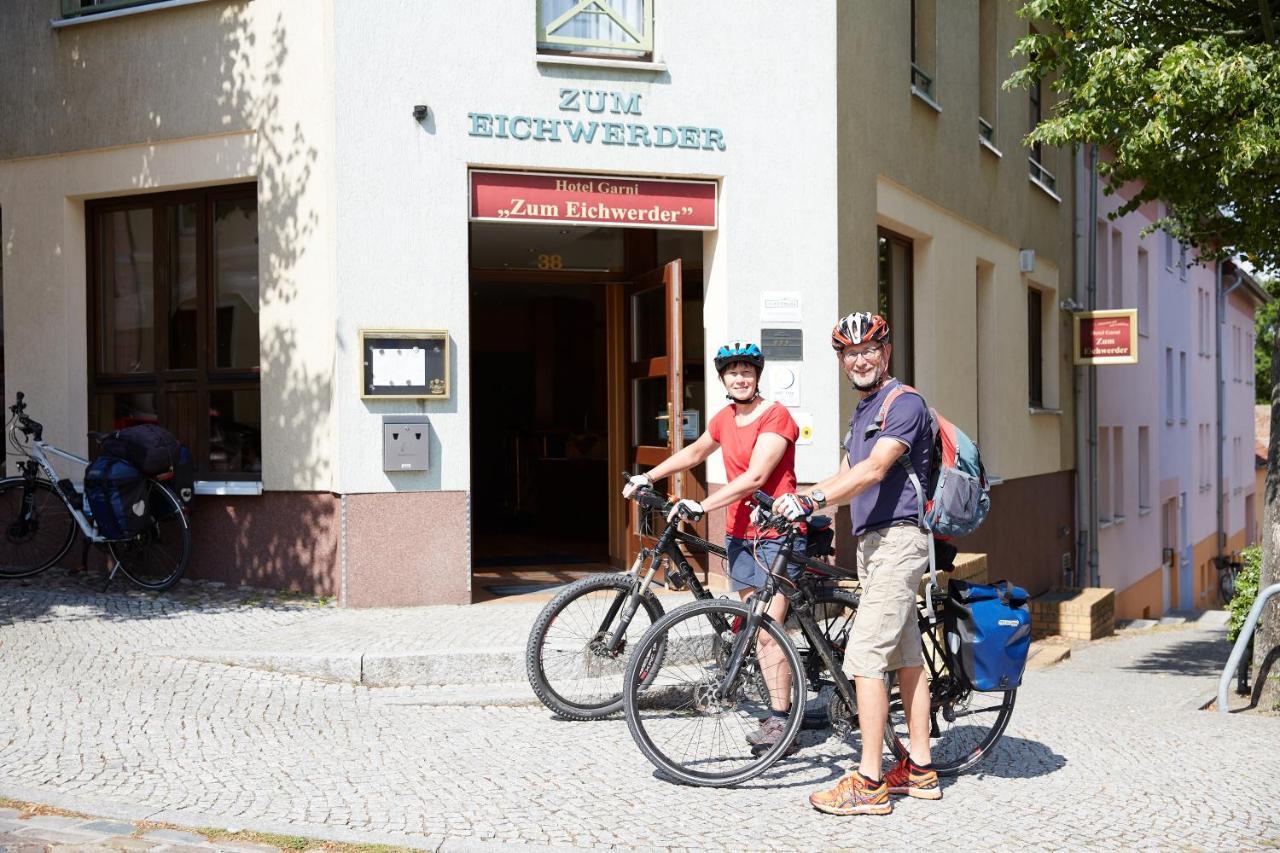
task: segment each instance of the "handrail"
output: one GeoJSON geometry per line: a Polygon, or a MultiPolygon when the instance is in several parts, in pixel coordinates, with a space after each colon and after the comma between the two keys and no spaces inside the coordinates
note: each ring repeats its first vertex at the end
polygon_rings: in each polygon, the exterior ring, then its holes
{"type": "Polygon", "coordinates": [[[1266,603],[1272,596],[1280,595],[1280,583],[1275,583],[1260,592],[1253,605],[1232,649],[1231,654],[1220,678],[1218,693],[1218,711],[1223,714],[1229,713],[1228,704],[1228,694],[1231,677],[1238,667],[1266,603]]]}

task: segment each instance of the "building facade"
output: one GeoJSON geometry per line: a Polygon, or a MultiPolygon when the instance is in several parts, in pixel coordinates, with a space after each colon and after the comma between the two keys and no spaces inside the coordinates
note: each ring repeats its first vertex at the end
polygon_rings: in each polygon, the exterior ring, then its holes
{"type": "MultiPolygon", "coordinates": [[[[1112,218],[1132,195],[1133,186],[1112,195],[1099,194],[1096,246],[1097,309],[1136,309],[1139,363],[1098,366],[1097,460],[1099,585],[1116,588],[1116,616],[1121,619],[1158,617],[1168,611],[1219,607],[1217,559],[1256,542],[1259,492],[1254,476],[1253,365],[1254,312],[1267,297],[1248,274],[1229,263],[1197,263],[1195,256],[1163,230],[1149,230],[1165,213],[1159,202],[1150,202],[1122,217],[1112,218]]],[[[1080,193],[1088,193],[1087,178],[1082,175],[1080,193]]]]}
{"type": "MultiPolygon", "coordinates": [[[[786,28],[764,7],[644,0],[386,4],[219,0],[92,3],[44,0],[0,10],[0,108],[0,205],[6,396],[22,389],[56,445],[87,452],[85,431],[159,420],[192,447],[199,469],[192,575],[334,595],[350,606],[467,602],[520,566],[554,570],[624,565],[635,547],[638,520],[618,496],[620,471],[647,467],[697,433],[724,401],[706,364],[722,340],[761,339],[770,357],[763,390],[789,407],[802,427],[796,469],[806,483],[833,472],[854,399],[828,350],[829,329],[841,313],[878,307],[894,325],[894,371],[980,442],[994,485],[992,517],[963,547],[989,553],[991,572],[1040,591],[1063,582],[1073,543],[1074,402],[1061,289],[1073,282],[1075,187],[1068,153],[1020,146],[1049,92],[1003,92],[1011,45],[1028,30],[1008,2],[818,2],[786,28]]],[[[725,482],[716,457],[672,486],[695,498],[725,482]]]]}

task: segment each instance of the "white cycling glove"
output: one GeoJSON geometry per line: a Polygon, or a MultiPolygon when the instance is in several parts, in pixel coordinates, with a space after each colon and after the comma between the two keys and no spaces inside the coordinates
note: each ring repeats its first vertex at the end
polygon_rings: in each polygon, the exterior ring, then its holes
{"type": "Polygon", "coordinates": [[[787,493],[776,500],[773,505],[773,510],[782,515],[790,521],[794,521],[809,517],[816,508],[816,503],[808,497],[794,493],[787,493]]]}
{"type": "Polygon", "coordinates": [[[652,486],[652,480],[648,474],[638,474],[632,476],[624,487],[622,493],[623,499],[628,499],[633,495],[635,491],[641,488],[647,488],[652,486]]]}
{"type": "Polygon", "coordinates": [[[688,499],[680,499],[672,508],[667,517],[668,522],[673,521],[679,515],[684,517],[691,521],[696,521],[700,519],[705,512],[702,506],[699,502],[688,499]]]}

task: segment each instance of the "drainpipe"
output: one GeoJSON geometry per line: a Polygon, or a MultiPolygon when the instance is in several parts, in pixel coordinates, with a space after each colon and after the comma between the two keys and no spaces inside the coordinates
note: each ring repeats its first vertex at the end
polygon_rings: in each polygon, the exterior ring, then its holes
{"type": "Polygon", "coordinates": [[[1216,547],[1218,566],[1223,564],[1225,545],[1225,511],[1223,498],[1224,482],[1224,461],[1225,381],[1222,361],[1223,333],[1227,296],[1243,282],[1243,274],[1237,270],[1234,283],[1224,290],[1223,285],[1223,260],[1216,263],[1216,296],[1215,356],[1216,390],[1216,427],[1217,431],[1216,464],[1216,514],[1217,526],[1216,547]]]}
{"type": "MultiPolygon", "coordinates": [[[[1076,465],[1076,477],[1074,483],[1074,551],[1070,572],[1064,572],[1060,580],[1064,586],[1084,586],[1087,582],[1088,550],[1089,534],[1088,530],[1087,470],[1089,450],[1087,439],[1087,373],[1083,366],[1073,364],[1074,425],[1073,436],[1076,465]]],[[[1087,145],[1074,150],[1073,169],[1075,191],[1073,195],[1073,246],[1074,268],[1072,298],[1063,301],[1061,307],[1071,315],[1083,310],[1086,299],[1086,280],[1087,260],[1085,252],[1089,242],[1089,232],[1086,220],[1087,174],[1087,145]]]]}
{"type": "MultiPolygon", "coordinates": [[[[1086,368],[1088,392],[1087,417],[1089,511],[1088,520],[1088,577],[1090,586],[1100,587],[1098,538],[1099,534],[1098,428],[1097,367],[1091,364],[1086,368]]],[[[1092,312],[1097,306],[1097,236],[1098,178],[1097,166],[1098,148],[1096,144],[1089,146],[1089,200],[1087,282],[1087,309],[1092,312]]]]}

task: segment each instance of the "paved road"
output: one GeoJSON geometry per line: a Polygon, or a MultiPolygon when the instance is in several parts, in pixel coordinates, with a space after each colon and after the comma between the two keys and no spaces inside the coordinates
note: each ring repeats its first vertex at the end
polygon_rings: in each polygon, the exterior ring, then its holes
{"type": "Polygon", "coordinates": [[[1253,717],[1222,717],[1195,709],[1211,697],[1227,650],[1220,629],[1155,630],[1076,649],[1068,662],[1028,676],[1008,733],[985,770],[949,783],[942,802],[902,801],[891,817],[833,818],[812,811],[804,796],[843,773],[851,745],[809,732],[801,755],[737,790],[690,789],[665,783],[634,747],[621,719],[591,724],[560,723],[538,707],[433,707],[424,688],[370,688],[160,656],[156,650],[272,635],[317,617],[317,608],[206,591],[182,598],[88,592],[73,586],[9,585],[0,591],[0,795],[115,817],[461,849],[517,843],[553,847],[729,850],[870,848],[933,845],[965,849],[1133,847],[1243,849],[1280,846],[1280,721],[1253,717]]]}

